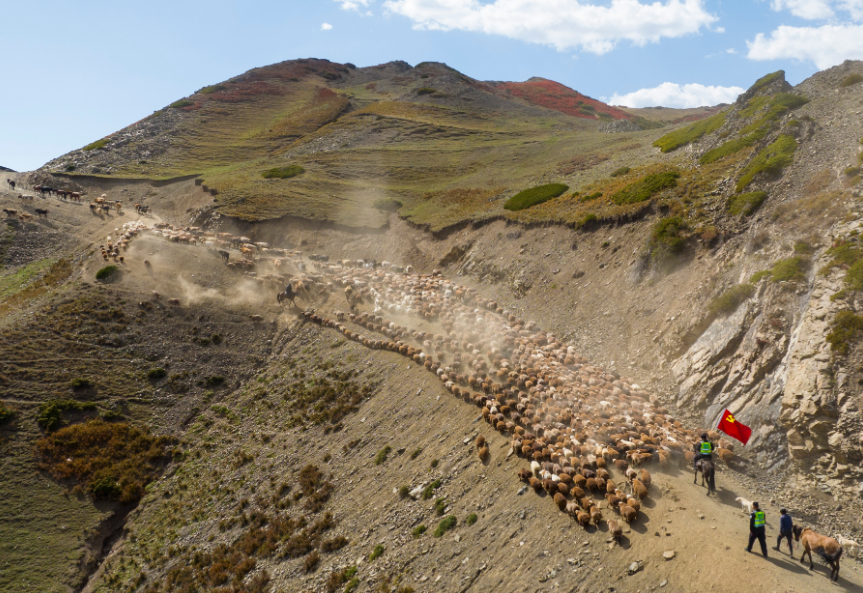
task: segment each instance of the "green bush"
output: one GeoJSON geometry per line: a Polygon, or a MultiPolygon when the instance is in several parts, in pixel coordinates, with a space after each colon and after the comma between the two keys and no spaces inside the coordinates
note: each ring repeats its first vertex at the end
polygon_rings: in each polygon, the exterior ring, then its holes
{"type": "Polygon", "coordinates": [[[743,149],[754,145],[764,137],[767,133],[759,131],[755,133],[726,142],[718,147],[711,150],[704,154],[699,160],[701,164],[709,164],[735,153],[743,149]]]}
{"type": "Polygon", "coordinates": [[[569,189],[568,185],[556,183],[554,184],[548,184],[521,191],[506,201],[504,207],[506,210],[515,211],[526,209],[560,196],[569,189]]]}
{"type": "Polygon", "coordinates": [[[595,200],[603,196],[603,192],[596,192],[584,196],[578,201],[583,202],[587,202],[595,200]]]}
{"type": "Polygon", "coordinates": [[[414,539],[418,539],[420,537],[427,531],[427,527],[425,525],[421,524],[412,530],[411,534],[414,539]]]}
{"type": "Polygon", "coordinates": [[[419,95],[432,95],[437,93],[438,91],[436,89],[428,87],[423,87],[418,89],[417,89],[416,93],[419,95]]]}
{"type": "Polygon", "coordinates": [[[845,282],[848,289],[858,291],[863,291],[863,260],[860,260],[850,267],[846,273],[845,282]]]}
{"type": "Polygon", "coordinates": [[[76,169],[76,165],[72,164],[65,166],[65,171],[67,172],[71,172],[75,170],[76,169]]]}
{"type": "Polygon", "coordinates": [[[859,74],[855,73],[848,76],[841,82],[840,87],[844,88],[863,82],[863,77],[859,74]]]}
{"type": "Polygon", "coordinates": [[[99,140],[85,146],[82,150],[86,151],[99,150],[103,149],[110,141],[110,138],[104,138],[99,140]]]}
{"type": "Polygon", "coordinates": [[[808,260],[800,257],[794,257],[782,260],[775,263],[771,271],[771,279],[774,282],[791,281],[798,281],[803,280],[807,277],[805,273],[808,266],[808,260]]]}
{"type": "Polygon", "coordinates": [[[376,200],[372,205],[377,209],[389,212],[397,212],[403,205],[403,203],[397,200],[389,198],[384,198],[376,200]]]}
{"type": "Polygon", "coordinates": [[[398,492],[401,499],[402,498],[406,498],[408,497],[410,492],[410,488],[408,486],[404,485],[400,487],[398,492]]]}
{"type": "Polygon", "coordinates": [[[375,546],[375,547],[369,557],[369,561],[371,562],[375,560],[380,557],[385,552],[385,547],[379,544],[375,546]]]}
{"type": "Polygon", "coordinates": [[[433,537],[438,538],[444,535],[448,531],[452,529],[456,526],[457,522],[456,517],[451,515],[440,521],[437,527],[433,533],[433,537]]]}
{"type": "Polygon", "coordinates": [[[435,511],[438,516],[442,516],[446,509],[447,503],[445,498],[439,498],[435,500],[435,511]]]}
{"type": "Polygon", "coordinates": [[[648,175],[641,179],[632,183],[616,193],[612,196],[612,200],[618,205],[637,203],[645,201],[649,199],[655,194],[666,189],[676,187],[680,173],[675,171],[666,172],[648,175]]]}
{"type": "Polygon", "coordinates": [[[750,88],[753,93],[757,93],[761,91],[769,85],[775,81],[785,76],[784,70],[780,70],[766,75],[757,80],[750,88]]]}
{"type": "Polygon", "coordinates": [[[424,488],[422,494],[422,500],[429,500],[434,495],[434,491],[441,485],[441,481],[439,480],[435,480],[424,488]]]}
{"type": "Polygon", "coordinates": [[[797,141],[789,135],[782,134],[772,143],[763,149],[758,154],[743,170],[740,178],[737,183],[736,191],[740,192],[752,182],[756,175],[763,173],[774,176],[778,175],[783,169],[791,164],[797,148],[797,141]]]}
{"type": "Polygon", "coordinates": [[[678,254],[683,252],[685,248],[685,241],[684,232],[688,227],[685,221],[681,217],[675,216],[663,218],[654,225],[648,247],[652,259],[656,261],[661,261],[672,255],[678,254]]]}
{"type": "Polygon", "coordinates": [[[350,593],[354,591],[358,587],[360,582],[358,578],[354,577],[346,584],[344,591],[346,593],[350,593]]]}
{"type": "Polygon", "coordinates": [[[478,516],[474,513],[470,513],[472,514],[469,514],[465,521],[466,525],[471,526],[477,522],[478,518],[478,516]]]}
{"type": "Polygon", "coordinates": [[[434,469],[435,468],[438,466],[439,462],[439,460],[437,459],[433,459],[430,463],[430,467],[434,469]]]}
{"type": "Polygon", "coordinates": [[[147,372],[147,377],[152,380],[158,380],[164,378],[167,374],[166,370],[162,368],[152,368],[147,372]]]}
{"type": "Polygon", "coordinates": [[[416,450],[411,453],[410,458],[412,460],[416,459],[422,452],[424,450],[421,448],[417,448],[416,450]]]}
{"type": "Polygon", "coordinates": [[[728,199],[727,206],[728,212],[733,215],[738,215],[751,216],[760,207],[767,197],[767,193],[763,191],[756,191],[733,196],[728,199]]]}
{"type": "Polygon", "coordinates": [[[185,99],[181,99],[170,104],[169,107],[171,108],[178,109],[191,106],[195,104],[195,102],[190,100],[185,99]]]}
{"type": "Polygon", "coordinates": [[[109,278],[113,275],[118,271],[118,267],[114,265],[110,265],[98,270],[95,276],[97,280],[104,280],[109,278]]]}
{"type": "Polygon", "coordinates": [[[593,222],[599,221],[597,215],[593,213],[587,213],[577,224],[578,227],[582,227],[593,222]]]}
{"type": "Polygon", "coordinates": [[[81,403],[74,400],[67,399],[65,400],[51,400],[40,405],[37,414],[36,420],[38,425],[45,430],[49,432],[56,430],[62,425],[62,413],[66,411],[75,411],[79,412],[96,410],[96,405],[91,402],[87,402],[81,403]]]}
{"type": "Polygon", "coordinates": [[[771,274],[771,270],[763,270],[758,272],[757,272],[750,277],[750,281],[753,285],[758,283],[762,279],[766,277],[770,278],[771,274]]]}
{"type": "Polygon", "coordinates": [[[91,388],[94,387],[93,381],[87,378],[79,377],[71,380],[69,386],[74,390],[91,388]]]}
{"type": "Polygon", "coordinates": [[[388,455],[392,450],[391,446],[387,445],[382,449],[378,452],[375,458],[375,465],[379,465],[383,464],[386,460],[388,455]]]}
{"type": "Polygon", "coordinates": [[[671,132],[663,136],[654,142],[653,146],[660,148],[663,153],[669,152],[688,144],[720,128],[725,122],[726,114],[723,112],[692,124],[688,126],[671,132]]]}
{"type": "Polygon", "coordinates": [[[854,166],[846,168],[843,172],[844,174],[849,177],[853,177],[859,174],[861,170],[860,167],[852,167],[854,166]]]}
{"type": "Polygon", "coordinates": [[[204,381],[204,386],[209,387],[213,387],[223,385],[225,382],[225,378],[222,376],[209,376],[204,381]]]}
{"type": "Polygon", "coordinates": [[[286,167],[270,169],[261,173],[262,177],[268,179],[286,179],[295,177],[304,173],[305,169],[301,166],[297,165],[291,165],[286,167]]]}
{"type": "Polygon", "coordinates": [[[747,283],[733,286],[719,296],[712,300],[708,307],[709,311],[714,314],[730,314],[734,312],[742,302],[752,296],[755,288],[752,284],[747,283]]]}
{"type": "Polygon", "coordinates": [[[856,315],[851,311],[839,311],[835,317],[832,326],[832,330],[827,336],[827,342],[831,345],[831,349],[841,355],[846,355],[849,351],[850,345],[858,339],[863,329],[863,316],[856,315]]]}
{"type": "Polygon", "coordinates": [[[3,425],[9,422],[14,416],[13,410],[8,407],[1,402],[0,403],[0,425],[3,425]]]}
{"type": "Polygon", "coordinates": [[[627,166],[624,166],[617,169],[610,174],[612,178],[628,174],[631,170],[631,168],[627,166]]]}
{"type": "Polygon", "coordinates": [[[197,94],[207,95],[221,91],[226,90],[227,87],[219,84],[215,84],[217,85],[212,85],[206,86],[201,89],[197,91],[197,94]]]}
{"type": "Polygon", "coordinates": [[[793,248],[794,252],[803,255],[808,255],[812,254],[814,250],[812,246],[808,242],[802,241],[798,241],[794,243],[793,248]]]}

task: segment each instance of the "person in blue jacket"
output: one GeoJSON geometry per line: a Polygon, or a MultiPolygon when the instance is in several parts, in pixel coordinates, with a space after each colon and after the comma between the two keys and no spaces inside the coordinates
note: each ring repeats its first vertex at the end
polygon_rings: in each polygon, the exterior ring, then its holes
{"type": "Polygon", "coordinates": [[[791,517],[784,508],[780,510],[780,532],[777,539],[777,544],[775,548],[779,552],[783,538],[787,539],[789,549],[789,553],[793,556],[793,547],[792,543],[793,539],[793,522],[791,517]]]}

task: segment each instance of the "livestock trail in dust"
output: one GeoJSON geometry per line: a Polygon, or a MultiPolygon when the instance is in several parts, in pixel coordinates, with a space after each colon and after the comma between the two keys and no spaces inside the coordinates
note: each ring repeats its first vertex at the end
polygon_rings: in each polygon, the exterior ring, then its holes
{"type": "MultiPolygon", "coordinates": [[[[352,309],[364,302],[375,309],[370,313],[335,313],[336,319],[326,318],[311,310],[303,313],[305,319],[334,329],[369,348],[400,352],[436,375],[453,395],[481,408],[483,418],[502,434],[511,435],[513,452],[531,459],[531,470],[521,470],[518,475],[538,492],[547,491],[561,510],[568,513],[585,526],[603,521],[601,505],[592,497],[605,498],[605,509],[612,509],[629,523],[637,519],[642,500],[650,494],[651,474],[639,466],[656,463],[662,467],[691,461],[690,449],[699,436],[670,417],[668,411],[651,403],[647,393],[637,385],[591,365],[552,335],[541,331],[535,323],[524,321],[471,290],[444,279],[437,271],[430,275],[396,274],[378,269],[352,268],[347,265],[318,265],[334,286],[343,286],[352,309]],[[348,329],[349,322],[388,338],[380,339],[348,329]],[[432,321],[439,323],[446,335],[420,329],[432,321]],[[615,484],[609,471],[612,465],[625,476],[615,484]],[[385,319],[384,314],[392,314],[411,327],[385,319]]],[[[479,457],[484,458],[488,453],[481,438],[477,444],[479,457]]],[[[611,534],[620,534],[618,522],[608,519],[611,534]]],[[[723,448],[720,456],[729,460],[732,451],[723,448]]]]}

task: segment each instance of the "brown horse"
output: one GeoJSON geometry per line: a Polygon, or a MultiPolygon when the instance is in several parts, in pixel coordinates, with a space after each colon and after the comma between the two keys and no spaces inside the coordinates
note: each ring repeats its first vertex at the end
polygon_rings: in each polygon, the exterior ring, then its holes
{"type": "Polygon", "coordinates": [[[715,467],[712,460],[708,459],[702,459],[695,463],[695,471],[693,483],[697,483],[697,475],[700,470],[702,474],[702,486],[705,486],[705,479],[707,482],[708,491],[707,493],[708,497],[712,493],[716,494],[715,485],[715,467]]]}
{"type": "Polygon", "coordinates": [[[810,561],[810,570],[814,568],[812,556],[812,550],[830,565],[831,569],[831,580],[838,581],[839,575],[839,561],[843,553],[843,549],[837,540],[829,537],[818,534],[811,529],[800,526],[794,526],[793,529],[795,540],[802,543],[803,550],[800,561],[804,563],[805,555],[808,553],[810,561]]]}

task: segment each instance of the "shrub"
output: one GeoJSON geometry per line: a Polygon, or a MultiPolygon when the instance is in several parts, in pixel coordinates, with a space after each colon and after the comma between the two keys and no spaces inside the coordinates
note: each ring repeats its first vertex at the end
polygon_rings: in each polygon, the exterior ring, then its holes
{"type": "Polygon", "coordinates": [[[751,284],[747,283],[733,286],[717,297],[709,304],[708,309],[712,314],[730,314],[734,312],[742,302],[749,298],[753,293],[755,287],[751,284]]]}
{"type": "Polygon", "coordinates": [[[754,285],[758,283],[762,279],[771,275],[771,270],[763,270],[758,272],[757,272],[750,277],[750,283],[754,285]]]}
{"type": "Polygon", "coordinates": [[[688,144],[702,137],[703,135],[711,133],[720,128],[725,122],[726,113],[720,113],[710,117],[669,133],[663,136],[654,142],[653,146],[660,148],[663,153],[669,152],[688,144]]]}
{"type": "Polygon", "coordinates": [[[421,448],[417,448],[416,450],[411,453],[410,458],[412,460],[416,459],[422,452],[424,450],[421,448]]]}
{"type": "Polygon", "coordinates": [[[845,169],[843,172],[847,177],[853,177],[859,174],[861,170],[860,167],[853,167],[853,166],[845,169]]]}
{"type": "Polygon", "coordinates": [[[39,469],[47,470],[56,480],[72,480],[76,482],[76,487],[88,492],[95,498],[104,498],[118,500],[125,503],[138,501],[143,494],[145,486],[154,479],[160,468],[170,459],[166,449],[170,442],[166,437],[155,437],[146,432],[124,423],[108,423],[101,420],[91,420],[85,423],[62,428],[39,439],[36,444],[36,450],[40,460],[39,469]]]}
{"type": "Polygon", "coordinates": [[[681,217],[675,216],[664,218],[657,222],[652,231],[649,246],[649,251],[654,259],[662,259],[668,255],[681,253],[685,247],[685,240],[683,234],[687,227],[686,223],[681,217]]]}
{"type": "Polygon", "coordinates": [[[438,516],[442,516],[446,509],[447,503],[445,498],[439,498],[435,500],[435,511],[438,516]]]}
{"type": "Polygon", "coordinates": [[[627,186],[613,195],[612,199],[617,205],[637,203],[645,201],[649,199],[655,194],[666,189],[676,187],[680,173],[675,171],[669,171],[661,173],[648,175],[641,179],[627,186]]]}
{"type": "Polygon", "coordinates": [[[198,94],[206,95],[222,91],[228,89],[225,86],[219,84],[206,86],[196,92],[198,94]]]}
{"type": "Polygon", "coordinates": [[[325,553],[336,551],[345,547],[349,542],[347,538],[343,536],[336,536],[336,537],[323,541],[320,546],[321,551],[325,553]]]}
{"type": "Polygon", "coordinates": [[[610,175],[612,178],[628,174],[631,170],[631,168],[627,166],[622,166],[611,173],[610,175]]]}
{"type": "Polygon", "coordinates": [[[392,450],[391,446],[387,445],[378,452],[375,458],[375,465],[379,465],[383,464],[386,460],[388,455],[392,450]]]}
{"type": "Polygon", "coordinates": [[[11,421],[14,416],[13,410],[8,407],[1,402],[0,403],[0,425],[3,425],[11,421]]]}
{"type": "Polygon", "coordinates": [[[417,88],[416,93],[419,95],[432,95],[437,93],[438,91],[436,89],[428,87],[423,87],[418,89],[417,88]]]}
{"type": "Polygon", "coordinates": [[[412,530],[411,534],[414,539],[418,539],[421,536],[427,531],[427,527],[425,525],[421,524],[412,530]]]}
{"type": "Polygon", "coordinates": [[[404,498],[408,497],[410,492],[410,488],[408,486],[404,485],[400,487],[398,492],[400,497],[400,498],[404,498]]]}
{"type": "Polygon", "coordinates": [[[469,514],[465,521],[466,525],[471,526],[477,522],[478,518],[478,516],[474,513],[470,513],[472,514],[469,514]]]}
{"type": "Polygon", "coordinates": [[[751,134],[726,142],[719,146],[709,151],[700,157],[699,162],[703,164],[709,164],[717,161],[725,157],[738,152],[743,149],[754,145],[765,137],[770,128],[762,127],[751,134]]]}
{"type": "Polygon", "coordinates": [[[853,85],[863,82],[863,77],[859,74],[855,73],[848,76],[841,82],[840,87],[842,88],[846,88],[853,85]]]}
{"type": "Polygon", "coordinates": [[[588,194],[582,197],[579,201],[582,202],[586,202],[595,200],[603,196],[603,192],[593,192],[595,193],[588,194]]]}
{"type": "Polygon", "coordinates": [[[516,211],[526,209],[558,197],[567,191],[570,188],[564,184],[555,183],[535,187],[521,191],[507,200],[504,205],[505,210],[516,211]]]}
{"type": "Polygon", "coordinates": [[[397,212],[403,205],[403,203],[397,200],[389,198],[384,198],[376,200],[372,205],[377,209],[389,212],[397,212]]]}
{"type": "Polygon", "coordinates": [[[831,346],[831,349],[841,355],[846,355],[849,351],[850,345],[858,339],[863,329],[863,316],[856,315],[851,311],[839,311],[835,317],[832,326],[832,331],[828,334],[826,339],[831,346]]]}
{"type": "Polygon", "coordinates": [[[598,221],[598,217],[593,213],[588,213],[578,222],[577,226],[582,227],[594,222],[598,221]]]}
{"type": "Polygon", "coordinates": [[[66,411],[82,412],[85,411],[96,411],[96,405],[91,402],[86,402],[82,403],[69,399],[64,400],[52,400],[42,403],[39,407],[36,419],[38,425],[45,430],[49,432],[56,430],[62,425],[62,413],[66,411]]]}
{"type": "Polygon", "coordinates": [[[802,241],[798,241],[794,243],[793,248],[794,252],[803,255],[807,255],[812,254],[814,250],[812,246],[808,242],[802,241]]]}
{"type": "Polygon", "coordinates": [[[106,145],[110,142],[111,138],[104,138],[94,142],[85,146],[82,150],[86,151],[99,150],[103,149],[106,145]]]}
{"type": "Polygon", "coordinates": [[[204,381],[204,385],[207,387],[214,387],[222,385],[225,383],[225,378],[222,376],[209,376],[204,381]]]}
{"type": "Polygon", "coordinates": [[[147,377],[152,380],[158,380],[164,378],[167,374],[166,370],[162,368],[152,368],[147,372],[147,377]]]}
{"type": "Polygon", "coordinates": [[[358,578],[354,577],[348,582],[344,590],[345,593],[350,593],[358,587],[360,582],[358,578]]]}
{"type": "Polygon", "coordinates": [[[320,556],[317,550],[313,550],[310,554],[307,555],[304,561],[304,568],[307,573],[313,572],[317,567],[320,561],[320,556]]]}
{"type": "Polygon", "coordinates": [[[185,99],[181,99],[170,104],[169,107],[171,108],[178,109],[187,107],[191,106],[195,104],[195,102],[190,100],[185,99]]]}
{"type": "Polygon", "coordinates": [[[751,216],[760,207],[767,197],[767,193],[763,191],[756,191],[733,196],[728,199],[727,208],[728,212],[733,215],[738,215],[751,216]]]}
{"type": "Polygon", "coordinates": [[[430,463],[430,467],[434,469],[435,468],[438,466],[439,462],[439,460],[437,459],[433,459],[430,463]]]}
{"type": "Polygon", "coordinates": [[[435,480],[424,488],[422,492],[422,500],[429,500],[434,495],[434,491],[441,485],[441,481],[439,480],[435,480]]]}
{"type": "Polygon", "coordinates": [[[86,389],[94,387],[94,382],[87,378],[79,377],[71,380],[69,384],[70,388],[74,390],[86,389]]]}
{"type": "Polygon", "coordinates": [[[370,563],[383,555],[385,549],[383,545],[377,544],[373,550],[368,559],[370,563]]]}
{"type": "Polygon", "coordinates": [[[760,151],[752,161],[744,168],[736,186],[736,191],[741,191],[751,183],[756,176],[762,173],[773,176],[780,174],[784,168],[791,164],[797,148],[797,142],[792,136],[781,134],[775,141],[760,151]]]}
{"type": "Polygon", "coordinates": [[[845,280],[848,289],[858,291],[863,290],[863,260],[860,260],[850,267],[846,273],[845,280]]]}
{"type": "Polygon", "coordinates": [[[452,529],[456,526],[457,522],[456,517],[451,515],[440,521],[437,527],[433,533],[433,537],[438,538],[444,535],[448,531],[452,529]]]}
{"type": "Polygon", "coordinates": [[[290,165],[290,166],[278,168],[272,168],[261,173],[262,177],[268,179],[286,179],[298,176],[304,173],[305,169],[299,165],[290,165]]]}
{"type": "Polygon", "coordinates": [[[115,274],[118,271],[118,267],[114,265],[109,265],[97,271],[95,276],[97,280],[104,280],[109,278],[115,274]]]}
{"type": "Polygon", "coordinates": [[[808,266],[808,261],[800,257],[794,257],[782,260],[775,263],[771,271],[771,280],[775,282],[804,280],[806,277],[805,272],[808,266]]]}
{"type": "Polygon", "coordinates": [[[65,166],[65,171],[70,172],[74,171],[76,169],[76,165],[72,164],[65,166]]]}

